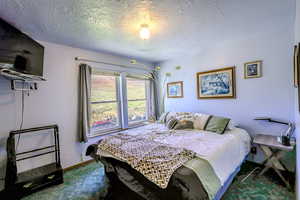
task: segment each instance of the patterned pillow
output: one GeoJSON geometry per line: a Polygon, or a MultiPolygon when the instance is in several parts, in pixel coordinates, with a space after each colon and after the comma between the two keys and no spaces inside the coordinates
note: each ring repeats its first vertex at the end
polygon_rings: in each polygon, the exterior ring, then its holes
{"type": "Polygon", "coordinates": [[[175,118],[176,114],[176,112],[169,112],[167,116],[166,117],[165,123],[167,123],[170,119],[175,118]]]}
{"type": "Polygon", "coordinates": [[[175,118],[171,118],[168,122],[167,120],[166,126],[169,130],[174,129],[174,128],[178,122],[179,121],[175,118]]]}
{"type": "Polygon", "coordinates": [[[196,113],[194,116],[194,121],[193,119],[194,124],[194,128],[200,130],[204,130],[205,127],[208,121],[211,116],[211,115],[196,113]]]}
{"type": "Polygon", "coordinates": [[[170,112],[166,118],[166,121],[170,120],[171,118],[175,118],[179,120],[183,119],[187,119],[191,120],[192,117],[193,119],[193,114],[188,112],[170,112]]]}
{"type": "Polygon", "coordinates": [[[231,119],[221,117],[213,116],[209,119],[209,120],[205,128],[206,132],[207,131],[215,132],[219,134],[223,134],[226,129],[227,126],[230,120],[231,119]]]}
{"type": "Polygon", "coordinates": [[[194,128],[193,121],[189,120],[178,120],[177,124],[175,125],[174,130],[190,129],[193,129],[194,128]]]}

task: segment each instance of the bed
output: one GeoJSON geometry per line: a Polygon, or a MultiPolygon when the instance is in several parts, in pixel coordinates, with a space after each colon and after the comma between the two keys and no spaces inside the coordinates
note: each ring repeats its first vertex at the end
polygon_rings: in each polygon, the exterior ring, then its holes
{"type": "Polygon", "coordinates": [[[236,174],[239,172],[241,165],[250,151],[250,137],[246,131],[240,128],[235,128],[225,131],[222,135],[215,133],[202,130],[168,130],[164,124],[158,123],[153,123],[148,125],[124,131],[119,134],[129,135],[135,137],[144,137],[160,143],[186,149],[195,153],[195,157],[176,169],[172,175],[166,187],[162,188],[146,176],[135,169],[129,163],[115,157],[109,153],[99,155],[99,143],[89,146],[87,150],[87,155],[89,155],[104,165],[106,175],[110,182],[110,194],[114,195],[110,199],[137,199],[158,200],[162,199],[183,200],[194,200],[202,199],[219,200],[228,188],[236,174]],[[201,161],[199,167],[193,161],[201,161]]]}

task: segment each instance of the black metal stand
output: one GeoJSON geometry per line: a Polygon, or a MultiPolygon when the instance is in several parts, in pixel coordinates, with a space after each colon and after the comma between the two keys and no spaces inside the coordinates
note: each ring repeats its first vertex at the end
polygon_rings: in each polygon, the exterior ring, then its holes
{"type": "Polygon", "coordinates": [[[4,192],[6,196],[10,199],[19,199],[34,192],[49,186],[57,184],[63,183],[63,171],[61,165],[60,159],[59,138],[59,131],[57,125],[47,126],[27,129],[19,130],[10,132],[9,138],[7,140],[7,162],[5,182],[5,188],[4,192]],[[36,132],[38,135],[38,131],[46,130],[53,129],[54,139],[55,144],[48,146],[35,149],[18,153],[16,153],[15,144],[15,136],[21,134],[36,132]],[[16,162],[37,157],[52,153],[55,153],[55,162],[36,168],[21,173],[17,173],[17,167],[16,162]],[[33,155],[31,154],[35,152],[41,152],[33,155]]]}

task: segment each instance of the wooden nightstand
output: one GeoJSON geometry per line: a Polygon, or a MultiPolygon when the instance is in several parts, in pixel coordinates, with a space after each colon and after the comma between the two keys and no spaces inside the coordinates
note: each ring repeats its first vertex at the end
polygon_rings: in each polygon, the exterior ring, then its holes
{"type": "Polygon", "coordinates": [[[294,146],[287,146],[283,145],[277,141],[277,136],[265,135],[261,135],[259,134],[254,137],[253,143],[258,145],[261,148],[264,153],[266,157],[266,160],[262,164],[266,167],[257,175],[259,176],[265,173],[268,169],[273,168],[275,171],[290,190],[292,188],[291,187],[289,183],[282,174],[280,170],[284,171],[288,171],[286,167],[281,163],[279,159],[284,156],[285,153],[288,152],[292,151],[294,148],[294,146]]]}

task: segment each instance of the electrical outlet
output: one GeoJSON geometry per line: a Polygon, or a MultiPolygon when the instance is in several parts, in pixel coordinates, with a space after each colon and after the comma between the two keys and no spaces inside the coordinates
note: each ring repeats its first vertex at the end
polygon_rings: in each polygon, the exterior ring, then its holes
{"type": "Polygon", "coordinates": [[[257,148],[255,147],[251,147],[251,153],[253,154],[257,154],[257,148]]]}

